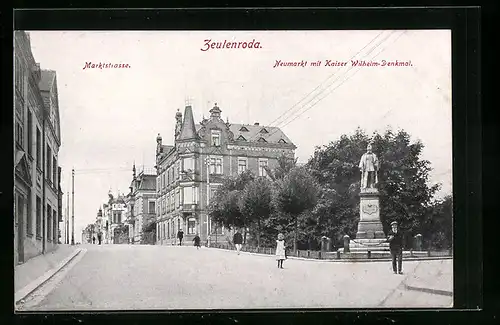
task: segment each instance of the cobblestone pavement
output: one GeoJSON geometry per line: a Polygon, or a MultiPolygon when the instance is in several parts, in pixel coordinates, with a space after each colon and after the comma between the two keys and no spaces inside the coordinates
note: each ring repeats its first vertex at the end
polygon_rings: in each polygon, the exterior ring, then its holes
{"type": "Polygon", "coordinates": [[[433,274],[429,270],[445,268],[439,274],[450,274],[452,260],[444,264],[440,261],[409,261],[403,264],[405,275],[396,275],[392,273],[390,262],[344,263],[326,263],[298,260],[285,260],[284,269],[278,269],[274,256],[261,256],[207,248],[197,249],[191,246],[83,245],[88,251],[83,257],[39,304],[28,310],[123,310],[146,309],[227,309],[306,308],[376,308],[401,307],[451,307],[452,297],[421,292],[404,290],[404,281],[412,276],[418,265],[419,274],[433,274]]]}

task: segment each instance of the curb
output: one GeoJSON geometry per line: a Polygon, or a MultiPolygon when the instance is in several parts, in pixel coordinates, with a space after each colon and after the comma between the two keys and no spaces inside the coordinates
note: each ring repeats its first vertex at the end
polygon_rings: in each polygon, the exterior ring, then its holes
{"type": "Polygon", "coordinates": [[[407,286],[409,285],[404,284],[405,289],[408,290],[423,292],[433,294],[446,296],[453,297],[453,292],[445,290],[434,289],[419,287],[407,286]]]}
{"type": "MultiPolygon", "coordinates": [[[[354,258],[350,259],[322,259],[306,258],[300,257],[288,256],[287,259],[300,260],[318,262],[335,262],[339,263],[372,262],[386,262],[393,260],[390,258],[381,258],[365,259],[361,258],[357,259],[354,258]]],[[[451,260],[454,258],[451,256],[443,256],[441,257],[411,257],[402,260],[407,261],[416,261],[437,260],[451,260]]],[[[255,255],[260,256],[275,256],[272,254],[267,254],[250,252],[240,251],[241,254],[255,255]]],[[[235,250],[231,250],[212,247],[205,247],[229,252],[232,251],[236,252],[235,250]]]]}
{"type": "Polygon", "coordinates": [[[58,272],[65,266],[73,260],[82,250],[81,248],[77,248],[77,249],[55,267],[51,269],[46,272],[41,276],[23,288],[15,292],[15,305],[19,304],[20,302],[44,284],[54,276],[58,272]]]}

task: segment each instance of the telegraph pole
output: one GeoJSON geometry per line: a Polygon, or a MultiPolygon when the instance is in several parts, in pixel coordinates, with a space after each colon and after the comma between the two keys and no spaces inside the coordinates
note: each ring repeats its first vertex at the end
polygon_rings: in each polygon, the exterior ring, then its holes
{"type": "Polygon", "coordinates": [[[210,157],[207,156],[207,158],[205,160],[207,176],[207,203],[206,207],[207,219],[207,239],[209,238],[210,234],[210,221],[209,212],[210,192],[210,184],[209,179],[210,169],[209,171],[210,165],[210,157]]]}
{"type": "Polygon", "coordinates": [[[68,244],[70,243],[69,230],[69,202],[70,198],[69,191],[67,193],[67,202],[65,226],[65,236],[66,244],[68,244]]]}
{"type": "Polygon", "coordinates": [[[73,245],[75,244],[74,239],[74,176],[75,172],[73,167],[72,172],[72,228],[71,241],[71,245],[73,245]]]}

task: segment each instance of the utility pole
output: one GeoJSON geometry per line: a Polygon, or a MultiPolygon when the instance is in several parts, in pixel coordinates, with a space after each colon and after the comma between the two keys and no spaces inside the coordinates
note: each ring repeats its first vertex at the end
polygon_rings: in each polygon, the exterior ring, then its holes
{"type": "Polygon", "coordinates": [[[207,202],[206,206],[207,220],[207,235],[208,245],[209,247],[210,243],[208,239],[210,235],[210,220],[209,213],[210,193],[210,182],[209,178],[210,170],[210,158],[208,155],[205,161],[207,176],[207,198],[206,202],[207,202]]]}
{"type": "Polygon", "coordinates": [[[74,176],[75,172],[73,167],[72,172],[72,228],[71,241],[71,245],[73,245],[75,244],[74,239],[74,176]]]}
{"type": "Polygon", "coordinates": [[[66,210],[65,227],[65,243],[68,244],[70,243],[69,234],[69,202],[70,198],[69,191],[67,193],[67,205],[66,210]]]}

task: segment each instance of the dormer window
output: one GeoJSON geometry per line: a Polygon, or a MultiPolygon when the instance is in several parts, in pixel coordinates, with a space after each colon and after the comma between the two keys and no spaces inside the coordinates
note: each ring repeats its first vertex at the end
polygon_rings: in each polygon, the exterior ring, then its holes
{"type": "Polygon", "coordinates": [[[264,133],[265,134],[270,133],[264,128],[262,129],[261,129],[260,133],[264,133]]]}
{"type": "Polygon", "coordinates": [[[221,131],[219,130],[211,130],[211,145],[212,145],[217,147],[221,145],[221,131]]]}
{"type": "Polygon", "coordinates": [[[285,140],[281,139],[277,142],[281,144],[286,144],[287,142],[285,140]]]}
{"type": "Polygon", "coordinates": [[[263,138],[261,138],[263,137],[259,138],[258,142],[261,142],[266,143],[267,141],[263,138]]]}
{"type": "Polygon", "coordinates": [[[239,131],[242,132],[249,132],[249,130],[244,126],[242,126],[239,131]]]}
{"type": "Polygon", "coordinates": [[[246,141],[246,139],[241,135],[235,140],[240,141],[246,141]]]}

